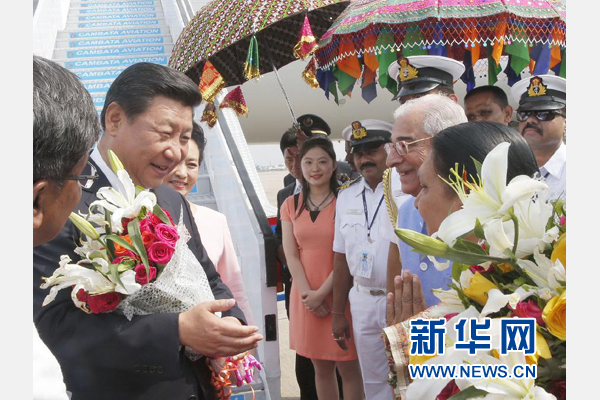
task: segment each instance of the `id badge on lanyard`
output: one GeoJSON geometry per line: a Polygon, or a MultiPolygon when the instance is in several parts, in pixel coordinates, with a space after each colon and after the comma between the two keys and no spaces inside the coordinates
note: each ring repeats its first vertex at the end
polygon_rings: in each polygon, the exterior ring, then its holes
{"type": "Polygon", "coordinates": [[[357,254],[358,260],[357,261],[358,268],[356,272],[356,275],[363,278],[370,279],[372,274],[374,259],[374,249],[372,244],[365,244],[357,254]]]}

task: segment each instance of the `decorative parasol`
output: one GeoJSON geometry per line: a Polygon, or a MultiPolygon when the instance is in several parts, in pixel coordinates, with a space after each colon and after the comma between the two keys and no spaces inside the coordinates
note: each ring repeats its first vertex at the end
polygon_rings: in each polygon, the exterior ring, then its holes
{"type": "MultiPolygon", "coordinates": [[[[338,15],[345,9],[349,2],[337,0],[287,0],[283,1],[269,0],[214,0],[198,11],[182,32],[175,45],[169,62],[169,66],[185,73],[199,84],[204,100],[211,104],[220,88],[243,84],[247,80],[278,69],[299,58],[303,58],[311,54],[316,47],[316,39],[326,31],[338,15]]],[[[294,120],[294,115],[284,90],[284,94],[294,120]]],[[[282,91],[283,86],[277,75],[282,91]]]]}
{"type": "Polygon", "coordinates": [[[520,79],[519,75],[528,65],[534,74],[546,74],[550,68],[558,75],[566,76],[566,10],[564,5],[557,0],[360,0],[351,3],[321,38],[315,56],[317,63],[317,79],[327,94],[336,87],[344,94],[350,93],[356,81],[362,77],[363,96],[367,100],[372,97],[377,77],[381,87],[386,88],[392,93],[396,93],[396,83],[387,73],[389,65],[397,60],[400,55],[442,55],[464,62],[466,70],[462,78],[470,91],[475,85],[473,67],[479,59],[488,60],[488,81],[494,85],[501,70],[500,61],[501,56],[509,56],[508,64],[505,70],[510,85],[520,79]]]}

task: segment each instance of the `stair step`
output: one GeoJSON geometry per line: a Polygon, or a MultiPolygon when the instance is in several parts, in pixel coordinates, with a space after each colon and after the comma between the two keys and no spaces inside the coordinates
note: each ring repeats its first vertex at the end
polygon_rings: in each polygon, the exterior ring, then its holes
{"type": "Polygon", "coordinates": [[[128,28],[118,29],[120,28],[106,29],[71,30],[60,31],[57,35],[57,40],[70,39],[105,38],[128,37],[143,37],[151,35],[161,35],[170,37],[170,31],[168,27],[164,26],[162,27],[150,27],[128,28]]]}
{"type": "Polygon", "coordinates": [[[169,36],[166,37],[162,36],[148,36],[146,37],[135,37],[113,38],[80,39],[70,40],[65,39],[57,40],[56,43],[55,50],[61,49],[90,48],[104,46],[114,46],[137,45],[172,45],[172,38],[169,36]]]}
{"type": "Polygon", "coordinates": [[[85,81],[84,86],[89,93],[92,94],[90,93],[106,94],[111,85],[113,80],[109,80],[111,81],[93,82],[86,82],[85,81]]]}
{"type": "Polygon", "coordinates": [[[162,12],[162,7],[152,4],[153,5],[148,5],[132,7],[100,7],[96,8],[88,7],[80,7],[76,8],[72,7],[69,10],[69,15],[72,16],[84,15],[105,14],[123,13],[146,12],[162,12]]]}
{"type": "Polygon", "coordinates": [[[66,27],[67,30],[92,28],[96,29],[101,28],[117,28],[133,27],[140,28],[159,27],[157,26],[166,27],[163,19],[133,19],[129,20],[101,21],[77,22],[67,22],[66,27]]]}
{"type": "Polygon", "coordinates": [[[52,57],[56,59],[69,58],[84,58],[118,56],[128,56],[145,54],[160,55],[165,54],[170,55],[173,47],[172,45],[146,45],[148,46],[139,45],[135,46],[103,47],[91,48],[75,49],[71,50],[67,49],[55,49],[52,57]]]}
{"type": "Polygon", "coordinates": [[[83,82],[100,80],[105,79],[115,79],[125,68],[119,68],[117,69],[74,69],[72,72],[83,82]]]}
{"type": "Polygon", "coordinates": [[[93,22],[112,21],[121,20],[144,19],[164,19],[164,14],[161,12],[151,11],[153,12],[127,12],[92,14],[89,15],[85,14],[81,15],[77,15],[69,14],[67,19],[67,23],[82,22],[93,22]]]}
{"type": "Polygon", "coordinates": [[[106,68],[120,68],[127,67],[133,64],[141,62],[149,62],[163,65],[167,65],[169,57],[167,55],[163,56],[154,56],[132,57],[104,57],[93,59],[56,59],[52,60],[70,70],[81,69],[97,69],[101,67],[106,68]]]}
{"type": "Polygon", "coordinates": [[[160,1],[150,0],[123,1],[114,0],[108,1],[82,1],[72,0],[70,4],[70,8],[94,8],[129,7],[152,6],[157,6],[161,4],[160,1]]]}

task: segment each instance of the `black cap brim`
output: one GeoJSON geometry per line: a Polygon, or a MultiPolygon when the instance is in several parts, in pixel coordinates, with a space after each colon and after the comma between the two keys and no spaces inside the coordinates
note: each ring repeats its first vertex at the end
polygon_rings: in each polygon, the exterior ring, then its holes
{"type": "Polygon", "coordinates": [[[437,82],[425,81],[420,82],[408,83],[401,86],[397,94],[393,97],[393,101],[397,100],[405,96],[411,95],[422,94],[432,90],[438,87],[441,84],[437,82]]]}
{"type": "Polygon", "coordinates": [[[524,102],[518,106],[517,111],[548,111],[561,109],[566,107],[566,103],[563,103],[551,100],[541,101],[530,101],[524,102]]]}
{"type": "Polygon", "coordinates": [[[378,147],[385,143],[390,142],[384,138],[380,137],[361,139],[360,142],[355,145],[351,145],[351,155],[358,151],[364,151],[373,149],[378,147]]]}

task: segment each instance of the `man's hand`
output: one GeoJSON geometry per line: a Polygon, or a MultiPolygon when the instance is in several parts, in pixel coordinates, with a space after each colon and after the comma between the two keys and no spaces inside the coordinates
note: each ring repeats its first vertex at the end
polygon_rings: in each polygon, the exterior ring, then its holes
{"type": "Polygon", "coordinates": [[[344,350],[348,350],[346,343],[346,339],[351,340],[351,334],[350,325],[345,315],[335,314],[334,312],[332,322],[332,331],[333,337],[336,342],[340,348],[344,350]]]}
{"type": "Polygon", "coordinates": [[[217,300],[204,302],[179,315],[179,341],[181,345],[189,346],[200,354],[211,357],[223,357],[236,355],[257,347],[259,341],[263,339],[256,326],[242,326],[239,320],[233,317],[218,318],[214,313],[220,311],[227,311],[235,305],[235,299],[217,300]]]}
{"type": "Polygon", "coordinates": [[[394,292],[387,293],[386,316],[386,320],[388,327],[404,321],[426,309],[426,305],[420,281],[417,275],[413,275],[410,271],[404,269],[402,277],[398,275],[394,279],[394,292]]]}

